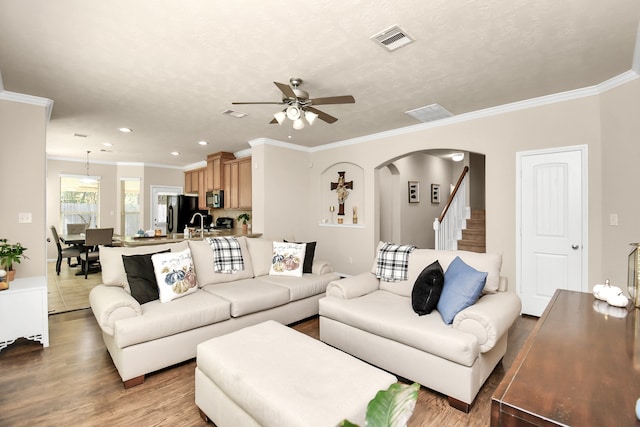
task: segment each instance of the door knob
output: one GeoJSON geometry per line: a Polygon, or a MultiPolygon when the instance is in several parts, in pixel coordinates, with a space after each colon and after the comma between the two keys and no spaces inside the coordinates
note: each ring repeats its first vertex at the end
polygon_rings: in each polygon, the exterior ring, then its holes
{"type": "Polygon", "coordinates": [[[579,249],[579,245],[575,244],[574,244],[570,247],[574,250],[575,250],[579,249]]]}

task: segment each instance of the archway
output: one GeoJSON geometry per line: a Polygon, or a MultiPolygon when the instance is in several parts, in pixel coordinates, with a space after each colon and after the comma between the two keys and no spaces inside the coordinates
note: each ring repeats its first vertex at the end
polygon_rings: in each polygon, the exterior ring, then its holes
{"type": "Polygon", "coordinates": [[[485,158],[484,154],[449,149],[434,149],[408,153],[385,162],[376,168],[377,194],[378,201],[377,206],[377,234],[380,240],[415,245],[421,248],[434,248],[433,220],[442,212],[452,188],[457,181],[464,167],[469,166],[470,191],[468,198],[468,207],[477,210],[485,210],[485,158]],[[409,200],[409,182],[418,184],[418,197],[412,201],[409,200]],[[440,194],[439,200],[431,198],[433,186],[438,186],[440,194]],[[464,158],[460,161],[453,161],[453,153],[464,153],[464,158]]]}

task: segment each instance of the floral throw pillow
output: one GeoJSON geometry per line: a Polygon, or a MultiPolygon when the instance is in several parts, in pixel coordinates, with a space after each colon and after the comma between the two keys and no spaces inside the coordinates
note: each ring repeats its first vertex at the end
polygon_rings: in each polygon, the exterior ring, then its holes
{"type": "Polygon", "coordinates": [[[190,251],[188,249],[180,252],[175,252],[154,254],[151,258],[153,265],[159,292],[159,299],[163,303],[169,302],[177,298],[187,295],[196,291],[197,287],[196,276],[190,251]]]}
{"type": "Polygon", "coordinates": [[[305,256],[306,244],[300,244],[285,242],[273,242],[273,250],[272,263],[269,274],[272,275],[279,275],[301,277],[303,273],[303,267],[305,256]]]}

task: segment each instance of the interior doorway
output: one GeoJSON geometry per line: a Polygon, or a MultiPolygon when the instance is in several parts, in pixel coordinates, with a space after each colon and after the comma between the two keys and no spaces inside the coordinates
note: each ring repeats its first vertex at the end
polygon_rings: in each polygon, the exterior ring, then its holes
{"type": "Polygon", "coordinates": [[[516,247],[517,252],[516,271],[517,290],[522,300],[522,313],[540,317],[557,288],[587,292],[588,226],[587,215],[588,210],[587,189],[587,146],[577,146],[545,150],[540,150],[516,153],[517,180],[516,247]]]}
{"type": "Polygon", "coordinates": [[[183,194],[183,187],[177,186],[156,186],[152,185],[150,188],[151,195],[150,206],[150,222],[152,229],[161,229],[161,234],[165,235],[167,230],[167,225],[166,196],[171,195],[179,195],[183,194]]]}

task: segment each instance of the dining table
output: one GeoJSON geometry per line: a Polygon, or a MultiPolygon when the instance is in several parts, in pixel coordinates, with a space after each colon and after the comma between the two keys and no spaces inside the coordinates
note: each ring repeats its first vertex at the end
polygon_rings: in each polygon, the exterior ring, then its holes
{"type": "MultiPolygon", "coordinates": [[[[64,243],[68,245],[75,245],[81,247],[85,246],[86,237],[85,233],[81,233],[77,234],[62,234],[59,239],[64,243]]],[[[119,235],[114,234],[112,239],[112,243],[115,247],[121,245],[121,239],[119,235]]]]}

